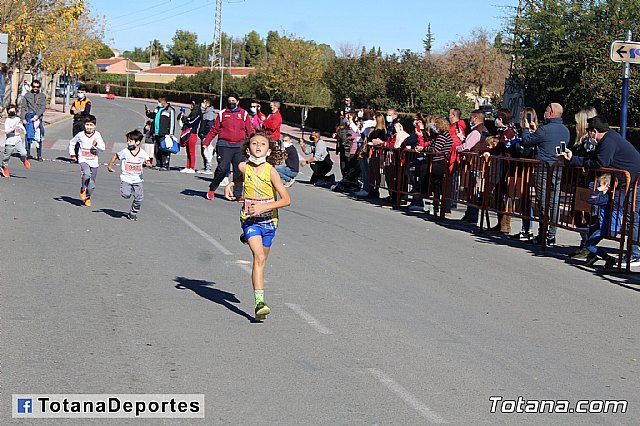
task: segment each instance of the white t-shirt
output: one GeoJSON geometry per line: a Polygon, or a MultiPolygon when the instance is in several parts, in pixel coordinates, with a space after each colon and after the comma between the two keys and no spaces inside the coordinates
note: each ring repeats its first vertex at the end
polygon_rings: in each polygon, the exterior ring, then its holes
{"type": "Polygon", "coordinates": [[[77,142],[80,142],[80,147],[78,155],[78,163],[86,163],[91,167],[99,167],[98,151],[105,151],[105,144],[100,133],[96,130],[89,138],[84,131],[77,134],[70,141],[68,150],[70,155],[75,155],[75,146],[77,142]]]}
{"type": "Polygon", "coordinates": [[[20,117],[17,116],[12,118],[7,118],[5,121],[5,130],[6,138],[5,145],[13,146],[14,145],[21,140],[21,132],[24,134],[26,131],[23,125],[22,125],[20,117]]]}
{"type": "Polygon", "coordinates": [[[147,161],[151,159],[145,150],[139,149],[137,155],[133,155],[127,147],[116,154],[118,159],[121,160],[121,173],[120,177],[121,181],[131,184],[135,184],[143,182],[143,164],[147,161]]]}

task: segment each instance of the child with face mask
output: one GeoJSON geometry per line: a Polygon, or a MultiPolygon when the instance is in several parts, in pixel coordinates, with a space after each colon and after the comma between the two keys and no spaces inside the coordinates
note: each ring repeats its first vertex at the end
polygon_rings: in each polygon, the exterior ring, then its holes
{"type": "Polygon", "coordinates": [[[6,137],[3,161],[0,170],[1,175],[6,178],[11,177],[8,168],[8,163],[12,155],[17,152],[20,156],[25,168],[30,169],[30,165],[21,135],[26,133],[26,130],[17,114],[17,110],[16,106],[12,104],[7,109],[8,117],[5,121],[5,131],[6,137]]]}
{"type": "Polygon", "coordinates": [[[91,197],[95,187],[95,183],[99,166],[98,151],[104,151],[105,145],[100,133],[96,129],[96,117],[92,115],[87,115],[84,130],[77,134],[70,140],[68,151],[72,160],[79,163],[81,170],[81,183],[80,198],[86,207],[92,206],[91,197]],[[77,158],[75,152],[75,147],[77,143],[79,147],[77,158]]]}
{"type": "Polygon", "coordinates": [[[114,155],[108,164],[108,172],[116,172],[112,167],[116,160],[121,160],[121,172],[120,176],[121,184],[120,188],[121,196],[126,199],[133,198],[131,207],[127,218],[136,222],[144,196],[143,191],[143,166],[149,159],[147,152],[140,147],[144,136],[139,130],[134,130],[126,134],[127,142],[127,147],[114,155]]]}
{"type": "Polygon", "coordinates": [[[232,191],[235,184],[243,183],[243,194],[244,204],[240,214],[243,232],[240,239],[248,244],[253,254],[252,282],[255,299],[255,319],[262,322],[270,312],[270,308],[264,303],[264,271],[266,263],[278,224],[278,216],[277,209],[290,205],[290,197],[278,173],[271,163],[276,161],[272,155],[278,148],[275,142],[269,139],[267,135],[261,132],[252,136],[243,145],[244,154],[249,158],[239,164],[240,175],[225,187],[225,197],[230,200],[237,200],[232,191]]]}

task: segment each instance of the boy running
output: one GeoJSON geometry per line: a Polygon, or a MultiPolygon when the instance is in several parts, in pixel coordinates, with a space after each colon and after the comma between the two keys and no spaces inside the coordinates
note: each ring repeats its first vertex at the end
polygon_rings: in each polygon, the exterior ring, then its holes
{"type": "Polygon", "coordinates": [[[290,197],[280,178],[279,174],[266,159],[278,150],[276,143],[268,138],[264,133],[260,132],[252,136],[243,145],[243,151],[249,160],[239,163],[240,175],[225,187],[225,197],[230,200],[235,200],[233,189],[235,184],[244,183],[243,193],[244,203],[240,213],[240,217],[244,236],[253,254],[252,283],[254,289],[255,303],[255,320],[263,321],[271,311],[264,301],[264,271],[266,263],[278,223],[277,209],[290,205],[290,197]]]}
{"type": "Polygon", "coordinates": [[[108,172],[114,172],[113,165],[117,160],[121,160],[121,173],[120,177],[121,181],[121,194],[123,198],[128,199],[133,196],[133,201],[128,215],[128,219],[133,221],[137,220],[138,214],[144,197],[143,190],[143,165],[150,160],[148,153],[141,149],[141,143],[144,136],[139,130],[134,130],[126,134],[127,142],[127,148],[120,151],[114,155],[108,164],[108,172]]]}
{"type": "Polygon", "coordinates": [[[3,161],[0,170],[1,175],[6,178],[11,177],[8,168],[8,163],[13,153],[18,152],[23,163],[26,169],[30,169],[30,163],[27,157],[27,152],[22,141],[21,132],[23,135],[26,131],[21,121],[20,117],[17,116],[17,109],[15,105],[11,104],[7,109],[8,117],[5,121],[5,130],[6,137],[3,161]]]}
{"type": "Polygon", "coordinates": [[[105,144],[100,134],[96,129],[96,117],[92,115],[86,115],[85,130],[76,134],[70,141],[68,151],[72,160],[77,160],[81,169],[81,179],[80,200],[84,201],[84,206],[89,207],[92,205],[91,200],[91,196],[95,188],[95,183],[99,166],[98,155],[98,151],[104,151],[105,144]],[[78,156],[75,155],[75,148],[77,142],[79,146],[78,156]]]}

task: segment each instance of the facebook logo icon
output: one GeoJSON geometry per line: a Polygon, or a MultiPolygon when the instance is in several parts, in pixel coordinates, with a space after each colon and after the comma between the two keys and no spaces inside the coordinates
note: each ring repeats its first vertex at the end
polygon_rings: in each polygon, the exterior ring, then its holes
{"type": "Polygon", "coordinates": [[[32,413],[32,399],[18,399],[17,405],[17,409],[18,413],[32,413]]]}

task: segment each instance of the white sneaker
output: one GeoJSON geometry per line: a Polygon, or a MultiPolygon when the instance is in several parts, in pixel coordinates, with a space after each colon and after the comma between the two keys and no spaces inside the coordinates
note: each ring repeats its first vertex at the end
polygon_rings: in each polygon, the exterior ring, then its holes
{"type": "Polygon", "coordinates": [[[189,169],[184,168],[179,171],[181,173],[187,173],[187,170],[189,169]]]}
{"type": "Polygon", "coordinates": [[[220,186],[225,186],[229,184],[229,179],[230,178],[226,177],[221,181],[220,186]]]}
{"type": "Polygon", "coordinates": [[[211,175],[214,173],[210,170],[206,169],[202,170],[199,173],[206,175],[211,175]]]}
{"type": "Polygon", "coordinates": [[[289,181],[284,184],[284,187],[287,188],[291,187],[295,182],[295,178],[291,178],[289,181]]]}
{"type": "Polygon", "coordinates": [[[189,174],[194,174],[196,173],[194,169],[183,169],[185,170],[184,173],[189,174]]]}
{"type": "Polygon", "coordinates": [[[364,190],[361,190],[353,194],[357,197],[366,197],[368,196],[368,192],[364,190]]]}

